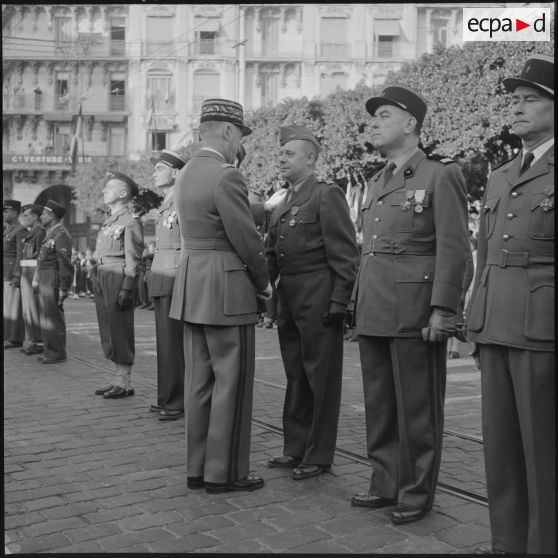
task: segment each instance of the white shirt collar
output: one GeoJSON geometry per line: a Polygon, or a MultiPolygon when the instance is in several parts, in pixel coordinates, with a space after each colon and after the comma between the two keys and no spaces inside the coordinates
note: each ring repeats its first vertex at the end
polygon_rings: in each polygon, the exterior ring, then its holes
{"type": "Polygon", "coordinates": [[[414,146],[403,153],[392,159],[388,160],[388,166],[391,161],[396,165],[393,171],[394,174],[401,169],[408,160],[416,154],[419,150],[418,146],[414,146]]]}
{"type": "Polygon", "coordinates": [[[531,167],[543,156],[545,152],[553,146],[554,142],[554,137],[551,137],[546,141],[535,148],[531,150],[527,150],[523,148],[524,150],[522,164],[525,156],[525,153],[529,152],[533,153],[534,157],[531,163],[531,167]]]}

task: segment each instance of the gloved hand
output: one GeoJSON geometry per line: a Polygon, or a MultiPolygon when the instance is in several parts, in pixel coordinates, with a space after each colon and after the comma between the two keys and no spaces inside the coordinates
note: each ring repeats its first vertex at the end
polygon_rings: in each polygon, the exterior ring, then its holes
{"type": "Polygon", "coordinates": [[[473,341],[472,346],[473,344],[473,349],[469,354],[469,356],[472,356],[475,364],[478,369],[480,370],[480,356],[479,345],[473,341]]]}
{"type": "Polygon", "coordinates": [[[12,278],[11,285],[16,288],[20,288],[20,278],[19,276],[15,276],[12,278]]]}
{"type": "Polygon", "coordinates": [[[331,302],[327,313],[324,314],[322,318],[322,324],[325,326],[333,326],[338,324],[342,324],[345,318],[345,314],[346,306],[343,304],[335,302],[331,302]]]}
{"type": "Polygon", "coordinates": [[[68,290],[66,289],[59,289],[59,296],[57,304],[60,309],[61,307],[62,309],[64,300],[68,297],[68,290]]]}
{"type": "Polygon", "coordinates": [[[467,333],[467,329],[464,323],[457,323],[456,326],[456,330],[454,334],[454,337],[460,341],[466,343],[468,342],[466,337],[467,333]]]}
{"type": "Polygon", "coordinates": [[[345,314],[345,322],[348,328],[353,330],[356,326],[356,320],[354,310],[354,303],[350,302],[346,309],[345,314]]]}
{"type": "Polygon", "coordinates": [[[422,336],[424,341],[432,343],[442,342],[452,335],[456,332],[456,314],[448,310],[440,308],[434,308],[430,317],[428,327],[422,329],[422,336]]]}
{"type": "Polygon", "coordinates": [[[132,308],[132,302],[133,304],[132,295],[132,291],[124,289],[121,289],[118,296],[117,301],[117,309],[123,311],[132,308]]]}
{"type": "Polygon", "coordinates": [[[38,294],[39,292],[39,284],[37,276],[34,276],[32,282],[32,289],[34,294],[38,294]]]}
{"type": "Polygon", "coordinates": [[[272,287],[270,282],[268,282],[268,284],[265,289],[266,290],[258,290],[256,293],[257,298],[266,301],[271,299],[273,292],[272,287]]]}

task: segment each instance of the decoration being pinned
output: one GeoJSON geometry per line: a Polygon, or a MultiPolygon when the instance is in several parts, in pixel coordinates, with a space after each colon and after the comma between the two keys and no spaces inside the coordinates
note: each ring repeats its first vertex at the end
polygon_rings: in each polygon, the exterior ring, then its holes
{"type": "Polygon", "coordinates": [[[295,218],[296,215],[298,214],[299,208],[298,206],[293,206],[291,210],[291,221],[290,219],[289,225],[290,227],[294,227],[296,223],[295,218]]]}

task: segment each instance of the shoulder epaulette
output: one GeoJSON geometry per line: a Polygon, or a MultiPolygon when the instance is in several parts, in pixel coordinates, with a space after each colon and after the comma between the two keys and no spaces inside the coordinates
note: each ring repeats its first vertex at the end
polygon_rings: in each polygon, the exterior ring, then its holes
{"type": "Polygon", "coordinates": [[[497,165],[493,166],[491,166],[491,171],[494,171],[515,160],[516,157],[518,156],[519,152],[518,152],[511,158],[502,162],[497,165]]]}
{"type": "Polygon", "coordinates": [[[436,161],[441,163],[445,165],[456,162],[455,160],[449,157],[441,155],[435,154],[430,154],[426,157],[430,160],[436,161]]]}
{"type": "Polygon", "coordinates": [[[236,168],[234,164],[226,163],[225,163],[221,165],[221,168],[225,169],[228,168],[236,168]]]}

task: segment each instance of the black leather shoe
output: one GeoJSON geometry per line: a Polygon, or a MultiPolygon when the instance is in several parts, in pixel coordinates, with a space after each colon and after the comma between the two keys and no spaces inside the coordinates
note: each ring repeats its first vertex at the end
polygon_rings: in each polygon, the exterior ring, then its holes
{"type": "Polygon", "coordinates": [[[293,468],[299,465],[301,461],[300,459],[292,456],[286,455],[279,456],[273,457],[268,460],[268,467],[273,468],[293,468]]]}
{"type": "Polygon", "coordinates": [[[103,394],[103,398],[110,399],[123,398],[128,396],[132,396],[136,393],[133,388],[123,388],[119,386],[113,386],[111,390],[103,394]]]}
{"type": "Polygon", "coordinates": [[[8,341],[4,341],[4,349],[8,349],[21,347],[23,346],[23,342],[15,342],[7,340],[8,341]]]}
{"type": "Polygon", "coordinates": [[[212,483],[206,482],[205,485],[206,492],[212,494],[237,491],[252,491],[263,487],[265,484],[262,478],[249,475],[230,483],[212,483]]]}
{"type": "Polygon", "coordinates": [[[38,357],[42,363],[43,364],[47,364],[62,363],[66,362],[67,359],[63,358],[56,358],[42,357],[38,357]]]}
{"type": "Polygon", "coordinates": [[[293,469],[292,478],[295,480],[301,480],[313,477],[329,471],[332,465],[310,465],[302,463],[293,469]]]}
{"type": "Polygon", "coordinates": [[[176,420],[184,417],[184,412],[185,411],[181,410],[164,409],[159,412],[159,420],[176,420]]]}
{"type": "Polygon", "coordinates": [[[22,350],[20,351],[29,356],[31,355],[40,354],[44,352],[44,347],[39,345],[34,344],[32,345],[31,345],[25,349],[20,349],[22,350]]]}
{"type": "Polygon", "coordinates": [[[199,489],[204,488],[206,484],[203,479],[203,476],[196,476],[194,477],[187,477],[187,487],[191,489],[199,489]]]}
{"type": "Polygon", "coordinates": [[[387,498],[368,493],[355,493],[351,499],[351,505],[376,509],[397,504],[395,500],[387,498]]]}
{"type": "Polygon", "coordinates": [[[391,521],[395,524],[405,524],[410,523],[422,518],[427,512],[427,510],[423,510],[402,504],[398,504],[393,511],[391,515],[391,521]]]}
{"type": "Polygon", "coordinates": [[[104,387],[96,389],[95,391],[95,395],[103,395],[113,389],[114,386],[111,384],[104,387]]]}
{"type": "Polygon", "coordinates": [[[475,549],[474,555],[498,555],[509,554],[506,552],[501,550],[495,549],[489,546],[482,546],[475,549]]]}
{"type": "Polygon", "coordinates": [[[153,412],[157,412],[157,413],[164,409],[164,406],[160,405],[158,403],[156,404],[151,404],[150,407],[150,411],[153,412]]]}

